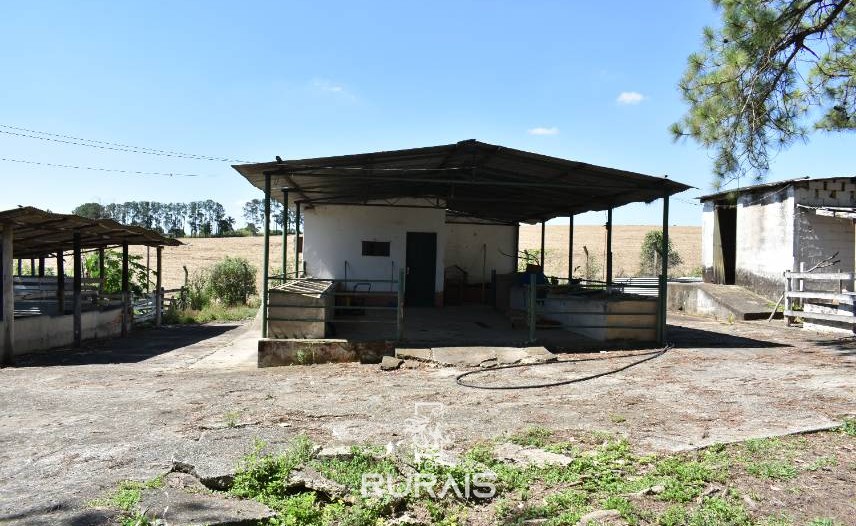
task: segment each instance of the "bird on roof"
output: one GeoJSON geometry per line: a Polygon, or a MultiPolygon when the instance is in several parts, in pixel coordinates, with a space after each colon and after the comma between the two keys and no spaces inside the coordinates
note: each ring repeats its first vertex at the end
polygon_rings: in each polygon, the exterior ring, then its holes
{"type": "Polygon", "coordinates": [[[280,156],[278,154],[276,157],[276,161],[281,163],[282,162],[283,162],[280,156]]]}

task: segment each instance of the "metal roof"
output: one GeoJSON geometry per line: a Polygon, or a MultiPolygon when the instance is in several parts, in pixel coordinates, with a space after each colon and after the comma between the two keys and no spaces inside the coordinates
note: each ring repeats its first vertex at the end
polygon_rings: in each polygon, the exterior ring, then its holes
{"type": "Polygon", "coordinates": [[[698,197],[697,199],[701,201],[731,197],[747,192],[752,192],[769,189],[782,188],[792,185],[803,184],[818,181],[826,181],[844,179],[849,179],[856,183],[856,177],[848,176],[844,176],[820,178],[812,178],[806,176],[802,177],[752,185],[734,189],[726,190],[698,197]]]}
{"type": "Polygon", "coordinates": [[[33,207],[22,207],[0,212],[0,225],[13,227],[13,258],[45,257],[50,254],[73,249],[75,233],[80,233],[82,248],[100,248],[127,243],[131,245],[162,246],[177,246],[182,244],[178,240],[166,237],[154,231],[141,227],[125,225],[109,219],[91,219],[76,215],[52,213],[33,207]]]}
{"type": "Polygon", "coordinates": [[[232,166],[257,188],[264,189],[266,173],[271,176],[272,197],[282,203],[281,188],[289,188],[289,203],[298,201],[305,206],[328,204],[366,204],[406,198],[426,199],[425,206],[446,209],[462,215],[511,222],[532,222],[591,211],[613,208],[634,202],[648,202],[692,188],[664,177],[657,177],[522,151],[472,140],[447,145],[341,156],[236,165],[232,166]]]}

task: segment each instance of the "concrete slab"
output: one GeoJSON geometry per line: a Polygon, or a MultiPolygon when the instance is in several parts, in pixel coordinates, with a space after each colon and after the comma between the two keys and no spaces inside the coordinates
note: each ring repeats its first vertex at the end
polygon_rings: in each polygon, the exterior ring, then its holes
{"type": "Polygon", "coordinates": [[[190,491],[180,488],[171,487],[168,485],[162,488],[144,490],[141,495],[140,506],[146,516],[154,520],[161,520],[165,524],[173,524],[187,526],[250,526],[275,517],[277,513],[257,501],[225,497],[220,494],[190,491]]]}
{"type": "Polygon", "coordinates": [[[248,426],[209,430],[202,433],[197,440],[183,443],[173,454],[173,470],[192,475],[210,489],[228,489],[243,458],[253,451],[254,443],[265,443],[261,453],[275,455],[286,452],[295,433],[286,427],[252,427],[248,426]]]}
{"type": "Polygon", "coordinates": [[[771,314],[773,305],[766,299],[742,287],[733,285],[722,285],[707,283],[668,283],[668,309],[691,314],[698,314],[712,316],[718,319],[745,320],[767,319],[771,314]]]}
{"type": "Polygon", "coordinates": [[[483,346],[470,346],[466,347],[445,347],[396,349],[396,357],[404,359],[414,359],[450,367],[476,367],[488,363],[492,365],[507,365],[519,363],[537,363],[557,360],[557,356],[543,347],[505,347],[483,346]]]}

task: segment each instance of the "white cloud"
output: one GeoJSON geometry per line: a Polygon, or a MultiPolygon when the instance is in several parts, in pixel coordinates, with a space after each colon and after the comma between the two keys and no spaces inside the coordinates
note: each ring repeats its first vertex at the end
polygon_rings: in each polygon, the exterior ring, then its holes
{"type": "Polygon", "coordinates": [[[527,133],[531,135],[541,136],[545,136],[558,135],[560,131],[558,127],[538,127],[527,130],[527,133]]]}
{"type": "Polygon", "coordinates": [[[313,89],[322,93],[343,97],[349,99],[355,98],[353,94],[349,92],[345,86],[325,79],[315,79],[312,83],[313,89]]]}
{"type": "Polygon", "coordinates": [[[633,91],[627,92],[621,92],[616,100],[619,104],[632,105],[638,104],[643,101],[646,97],[640,93],[633,91]]]}

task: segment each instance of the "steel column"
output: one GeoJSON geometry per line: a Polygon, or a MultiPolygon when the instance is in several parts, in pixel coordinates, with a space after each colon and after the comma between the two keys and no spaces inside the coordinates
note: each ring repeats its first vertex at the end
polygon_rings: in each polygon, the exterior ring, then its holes
{"type": "Polygon", "coordinates": [[[659,282],[660,286],[659,311],[659,320],[658,340],[660,344],[664,344],[666,339],[667,288],[669,257],[669,227],[668,223],[669,213],[669,196],[667,193],[663,198],[663,213],[661,259],[661,273],[659,282]]]}
{"type": "Polygon", "coordinates": [[[132,315],[131,308],[129,268],[129,251],[127,242],[123,242],[122,247],[122,271],[121,280],[122,302],[122,309],[123,313],[122,318],[121,336],[127,336],[130,329],[132,315]]]}
{"type": "Polygon", "coordinates": [[[155,303],[155,326],[160,327],[162,323],[163,303],[162,271],[162,255],[163,247],[159,245],[156,249],[156,280],[155,303]]]}
{"type": "Polygon", "coordinates": [[[58,250],[57,255],[57,315],[64,315],[65,307],[65,282],[64,259],[64,253],[58,250]]]}
{"type": "Polygon", "coordinates": [[[2,320],[2,335],[0,339],[1,346],[0,351],[0,367],[13,365],[14,359],[14,299],[13,276],[13,229],[10,225],[5,227],[0,226],[0,235],[2,239],[0,243],[0,280],[2,280],[2,288],[0,300],[2,307],[0,314],[0,320],[2,320]]]}
{"type": "Polygon", "coordinates": [[[572,214],[569,218],[569,233],[568,256],[568,275],[569,283],[573,276],[573,257],[574,235],[574,217],[572,214]]]}
{"type": "Polygon", "coordinates": [[[73,267],[74,271],[73,284],[73,335],[74,347],[79,348],[82,343],[82,272],[81,249],[81,237],[79,232],[73,233],[73,267]]]}
{"type": "Polygon", "coordinates": [[[300,249],[300,218],[301,206],[300,202],[295,202],[295,225],[294,232],[295,230],[294,245],[294,262],[295,278],[300,278],[300,263],[299,259],[300,249]]]}
{"type": "Polygon", "coordinates": [[[540,261],[540,265],[542,273],[544,273],[545,253],[545,221],[542,220],[541,225],[540,261]]]}
{"type": "Polygon", "coordinates": [[[613,211],[610,207],[607,212],[607,219],[606,228],[607,232],[606,249],[606,280],[607,286],[611,286],[613,279],[613,271],[612,248],[612,233],[613,211]]]}
{"type": "Polygon", "coordinates": [[[283,197],[282,238],[282,257],[281,272],[284,284],[286,278],[287,268],[287,245],[288,215],[288,202],[289,188],[282,188],[283,197]]]}
{"type": "Polygon", "coordinates": [[[266,173],[265,178],[264,214],[263,233],[264,237],[263,254],[263,264],[262,311],[262,337],[266,339],[268,332],[268,302],[269,280],[269,250],[270,228],[270,216],[271,208],[270,204],[271,194],[271,175],[266,173]]]}

